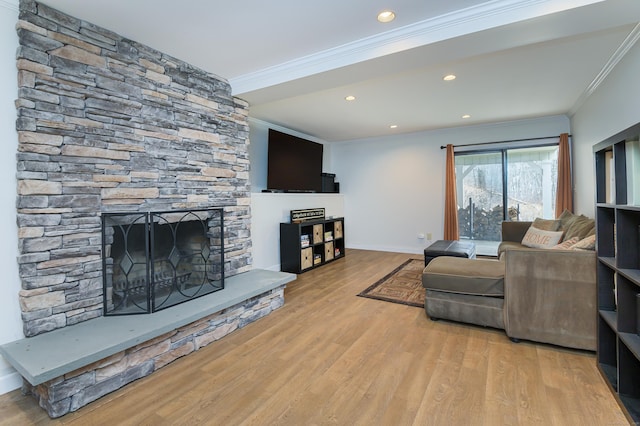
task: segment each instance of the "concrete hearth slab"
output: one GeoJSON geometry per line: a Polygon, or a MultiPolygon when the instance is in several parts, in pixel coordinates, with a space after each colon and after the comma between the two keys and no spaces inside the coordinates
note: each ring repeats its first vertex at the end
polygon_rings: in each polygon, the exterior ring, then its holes
{"type": "Polygon", "coordinates": [[[31,385],[37,385],[90,364],[174,330],[295,280],[297,275],[288,273],[260,270],[251,270],[225,279],[225,289],[152,314],[124,316],[101,317],[36,336],[15,341],[0,346],[0,353],[31,385]]]}

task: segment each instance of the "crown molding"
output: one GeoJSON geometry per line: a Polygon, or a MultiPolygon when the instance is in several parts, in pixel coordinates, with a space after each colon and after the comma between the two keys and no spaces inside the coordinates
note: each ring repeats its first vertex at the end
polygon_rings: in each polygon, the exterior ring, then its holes
{"type": "Polygon", "coordinates": [[[605,80],[617,65],[626,55],[640,38],[640,23],[638,23],[632,30],[607,62],[581,95],[573,106],[569,112],[569,116],[573,116],[587,100],[598,88],[605,80]]]}
{"type": "Polygon", "coordinates": [[[493,0],[487,2],[358,40],[333,48],[229,79],[234,95],[246,93],[323,72],[444,40],[557,12],[604,1],[605,0],[493,0]]]}
{"type": "Polygon", "coordinates": [[[5,0],[0,0],[0,8],[2,8],[10,10],[15,12],[19,12],[19,5],[17,1],[13,2],[5,0]]]}

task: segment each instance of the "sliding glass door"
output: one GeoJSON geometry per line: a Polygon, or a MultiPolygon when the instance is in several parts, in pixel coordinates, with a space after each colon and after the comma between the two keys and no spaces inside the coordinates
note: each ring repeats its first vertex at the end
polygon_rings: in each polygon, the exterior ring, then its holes
{"type": "Polygon", "coordinates": [[[531,221],[538,217],[552,219],[555,213],[555,200],[557,181],[557,167],[558,147],[554,146],[525,148],[507,150],[507,174],[507,193],[508,217],[512,220],[531,221]]]}
{"type": "Polygon", "coordinates": [[[455,159],[457,187],[458,220],[461,239],[488,240],[500,241],[500,231],[499,226],[503,218],[504,204],[503,153],[498,151],[461,155],[456,154],[455,159]]]}
{"type": "Polygon", "coordinates": [[[557,145],[456,153],[455,159],[457,186],[458,219],[461,239],[472,239],[478,242],[487,241],[499,242],[501,238],[501,222],[506,219],[528,221],[537,217],[550,218],[554,216],[557,175],[557,145]]]}

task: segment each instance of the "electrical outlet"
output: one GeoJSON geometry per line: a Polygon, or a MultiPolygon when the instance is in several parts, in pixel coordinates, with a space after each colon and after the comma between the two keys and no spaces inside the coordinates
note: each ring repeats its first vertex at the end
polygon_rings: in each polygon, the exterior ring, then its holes
{"type": "Polygon", "coordinates": [[[432,239],[432,233],[428,232],[430,233],[427,233],[427,240],[431,241],[432,239]]]}

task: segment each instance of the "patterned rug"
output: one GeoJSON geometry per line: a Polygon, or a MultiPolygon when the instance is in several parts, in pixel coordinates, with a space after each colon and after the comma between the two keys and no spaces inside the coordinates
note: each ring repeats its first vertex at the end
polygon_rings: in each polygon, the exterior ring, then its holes
{"type": "Polygon", "coordinates": [[[424,268],[424,260],[420,259],[409,259],[384,277],[357,295],[359,296],[379,300],[419,307],[424,307],[424,303],[425,291],[422,285],[422,272],[424,268]]]}

